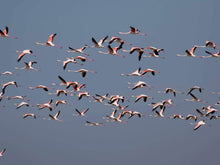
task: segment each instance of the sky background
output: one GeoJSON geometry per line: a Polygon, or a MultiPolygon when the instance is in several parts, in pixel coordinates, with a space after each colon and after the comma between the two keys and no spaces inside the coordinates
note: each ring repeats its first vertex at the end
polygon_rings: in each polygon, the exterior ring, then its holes
{"type": "MultiPolygon", "coordinates": [[[[176,105],[167,108],[164,115],[182,114],[185,118],[186,114],[196,114],[195,108],[200,109],[204,106],[212,105],[219,101],[219,95],[212,94],[212,92],[220,92],[219,81],[219,58],[201,58],[176,57],[177,54],[185,54],[185,49],[190,49],[195,45],[204,45],[207,40],[220,45],[219,32],[220,26],[218,13],[220,2],[216,0],[202,1],[147,0],[125,1],[119,0],[105,1],[97,0],[89,1],[84,0],[76,1],[67,0],[61,1],[27,0],[19,1],[9,0],[1,3],[1,20],[0,29],[4,30],[5,26],[9,27],[9,35],[18,37],[17,41],[11,38],[0,38],[1,49],[0,72],[11,71],[19,75],[0,75],[0,84],[14,80],[19,84],[18,88],[11,86],[7,87],[5,96],[13,97],[17,95],[28,96],[28,103],[34,107],[23,107],[16,109],[16,105],[23,100],[11,100],[3,99],[0,103],[0,123],[1,127],[0,142],[0,149],[7,148],[4,156],[0,158],[0,163],[6,165],[15,164],[27,164],[31,165],[46,164],[101,164],[109,165],[114,163],[123,165],[142,164],[166,164],[175,165],[197,164],[204,165],[208,163],[214,164],[218,162],[219,150],[219,120],[205,119],[206,125],[193,132],[195,122],[173,119],[148,117],[153,114],[148,104],[171,98],[176,105]],[[125,55],[125,58],[115,56],[99,54],[99,48],[89,48],[85,50],[94,61],[86,61],[83,66],[68,63],[66,71],[62,69],[62,63],[55,61],[80,55],[76,53],[67,53],[68,47],[79,48],[85,45],[93,45],[91,37],[97,40],[109,36],[108,40],[113,36],[117,36],[130,43],[134,46],[143,47],[152,46],[165,49],[159,55],[166,58],[143,58],[139,62],[136,52],[131,55],[120,50],[119,53],[125,55]],[[95,102],[90,98],[83,98],[80,102],[76,96],[64,96],[48,95],[59,89],[65,89],[65,86],[52,86],[52,83],[60,84],[59,75],[68,81],[76,81],[87,86],[82,91],[87,91],[93,96],[97,94],[122,95],[129,99],[121,105],[130,105],[127,109],[141,112],[144,116],[140,118],[135,116],[131,119],[123,118],[127,123],[106,122],[102,117],[111,114],[113,106],[103,104],[95,102]],[[161,72],[154,76],[150,75],[146,77],[125,77],[120,74],[133,72],[140,67],[144,69],[151,68],[161,72]],[[68,105],[60,105],[51,112],[47,109],[38,110],[36,104],[47,103],[50,99],[57,100],[67,99],[68,105]],[[186,98],[190,99],[186,92],[195,85],[205,88],[202,94],[195,90],[195,95],[209,103],[185,102],[186,98]],[[46,42],[51,33],[58,33],[54,39],[55,44],[64,47],[61,49],[52,47],[36,45],[35,42],[46,42]],[[33,67],[41,70],[39,72],[31,70],[15,70],[15,67],[23,67],[25,61],[38,61],[33,67]],[[36,57],[27,55],[18,63],[16,50],[32,49],[36,57]],[[148,36],[134,35],[119,35],[118,32],[126,32],[130,30],[129,25],[136,27],[148,36]],[[83,79],[79,73],[68,73],[67,69],[76,70],[82,68],[97,71],[97,74],[89,73],[83,79]],[[144,81],[152,87],[130,90],[128,82],[134,83],[138,81],[144,81]],[[142,93],[154,97],[154,99],[143,102],[134,103],[132,95],[136,96],[142,93]],[[172,94],[162,94],[157,91],[164,91],[167,86],[186,93],[178,95],[174,98],[172,94]],[[50,114],[54,115],[59,109],[61,112],[59,117],[64,123],[48,120],[50,114]],[[53,88],[47,92],[40,89],[33,90],[27,89],[41,84],[53,88]],[[81,111],[89,107],[86,118],[76,116],[75,107],[81,111]],[[85,126],[85,120],[104,123],[104,126],[85,126]],[[37,114],[37,119],[27,118],[23,120],[22,115],[29,112],[37,114]]],[[[195,54],[201,56],[206,55],[204,51],[217,52],[211,48],[198,48],[195,54]]],[[[122,48],[128,50],[131,46],[125,44],[122,48]]],[[[117,42],[111,45],[117,46],[117,42]]]]}

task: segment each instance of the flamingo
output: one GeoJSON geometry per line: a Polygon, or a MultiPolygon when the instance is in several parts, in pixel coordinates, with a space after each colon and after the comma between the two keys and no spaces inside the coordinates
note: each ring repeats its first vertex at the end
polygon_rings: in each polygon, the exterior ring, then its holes
{"type": "Polygon", "coordinates": [[[163,101],[161,102],[153,103],[154,105],[152,109],[152,111],[156,110],[159,106],[161,110],[162,109],[164,109],[162,108],[166,106],[164,106],[165,104],[165,102],[163,101]]]}
{"type": "Polygon", "coordinates": [[[29,107],[30,105],[26,102],[21,102],[21,104],[20,102],[16,108],[17,109],[25,105],[25,106],[29,107]]]}
{"type": "Polygon", "coordinates": [[[217,116],[212,116],[211,115],[210,120],[215,119],[219,119],[220,117],[219,115],[215,115],[217,116]]]}
{"type": "Polygon", "coordinates": [[[205,124],[204,120],[200,120],[194,128],[194,130],[197,130],[201,125],[205,125],[206,123],[205,124]]]}
{"type": "Polygon", "coordinates": [[[184,119],[187,120],[191,119],[197,121],[198,117],[195,115],[188,114],[186,118],[184,119]]]}
{"type": "Polygon", "coordinates": [[[137,84],[136,82],[132,89],[133,90],[137,89],[138,88],[142,88],[150,85],[148,85],[148,84],[142,81],[138,81],[137,84]]]}
{"type": "Polygon", "coordinates": [[[8,27],[6,26],[4,30],[5,31],[0,30],[0,36],[3,37],[8,38],[19,39],[17,37],[13,37],[8,35],[8,31],[9,31],[8,27]]]}
{"type": "Polygon", "coordinates": [[[142,33],[140,33],[139,29],[135,28],[131,26],[128,27],[130,27],[130,31],[128,32],[118,32],[118,34],[138,34],[146,36],[148,34],[142,33]]]}
{"type": "Polygon", "coordinates": [[[55,108],[49,104],[51,104],[53,100],[52,99],[48,102],[43,104],[37,104],[37,105],[40,110],[46,107],[49,108],[50,112],[51,111],[55,108]]]}
{"type": "Polygon", "coordinates": [[[23,117],[24,119],[30,116],[33,117],[35,118],[33,119],[36,119],[36,115],[32,113],[27,113],[23,115],[23,117]]]}
{"type": "Polygon", "coordinates": [[[142,74],[140,72],[141,68],[139,67],[138,69],[133,72],[129,74],[121,74],[121,76],[142,76],[142,74]]]}
{"type": "Polygon", "coordinates": [[[82,97],[91,97],[88,92],[79,92],[78,97],[78,98],[80,101],[82,97]]]}
{"type": "Polygon", "coordinates": [[[77,83],[79,82],[73,81],[66,82],[61,76],[58,76],[58,77],[62,83],[61,84],[61,85],[65,85],[67,89],[71,86],[75,86],[79,84],[77,83]]]}
{"type": "Polygon", "coordinates": [[[62,120],[58,119],[59,113],[60,115],[60,109],[53,117],[50,113],[49,116],[52,120],[54,120],[58,121],[63,122],[62,120]]]}
{"type": "Polygon", "coordinates": [[[67,104],[66,100],[57,100],[55,104],[57,106],[60,104],[67,104]]]}
{"type": "Polygon", "coordinates": [[[0,74],[1,75],[18,75],[10,71],[6,71],[1,73],[0,74]]]}
{"type": "MultiPolygon", "coordinates": [[[[75,58],[66,58],[65,62],[64,60],[63,63],[63,70],[65,70],[67,66],[67,64],[72,63],[81,65],[83,64],[78,64],[80,63],[76,62],[75,58]]],[[[61,60],[57,60],[58,62],[61,60]]]]}
{"type": "Polygon", "coordinates": [[[132,112],[128,118],[129,119],[135,115],[137,115],[139,118],[143,116],[143,114],[139,112],[136,111],[132,111],[132,112]]]}
{"type": "Polygon", "coordinates": [[[15,85],[17,88],[18,86],[16,81],[9,81],[11,82],[4,83],[2,86],[2,96],[5,92],[5,90],[7,86],[11,85],[15,85]]]}
{"type": "Polygon", "coordinates": [[[180,119],[185,120],[184,116],[183,118],[181,114],[174,114],[173,117],[173,119],[177,119],[176,118],[180,119]]]}
{"type": "Polygon", "coordinates": [[[155,53],[153,54],[159,55],[159,52],[164,51],[164,49],[160,49],[150,46],[148,47],[144,48],[146,49],[149,49],[153,51],[155,53]]]}
{"type": "Polygon", "coordinates": [[[185,99],[185,101],[191,101],[200,102],[207,103],[207,102],[199,99],[194,95],[192,93],[188,93],[190,94],[190,97],[191,95],[193,99],[185,99]]]}
{"type": "Polygon", "coordinates": [[[37,43],[35,44],[41,45],[45,45],[53,47],[62,48],[61,46],[58,46],[53,43],[53,41],[54,37],[58,34],[55,33],[53,35],[52,33],[49,37],[48,41],[44,43],[35,42],[37,43]]]}
{"type": "Polygon", "coordinates": [[[66,90],[62,90],[58,89],[57,91],[56,89],[56,95],[59,96],[60,94],[64,94],[66,97],[68,92],[66,90]]]}
{"type": "Polygon", "coordinates": [[[109,44],[107,47],[108,47],[108,52],[97,51],[99,52],[97,53],[105,54],[116,55],[124,58],[126,56],[118,54],[117,51],[122,48],[121,47],[122,44],[121,44],[117,47],[112,48],[109,44]]]}
{"type": "Polygon", "coordinates": [[[199,45],[195,45],[191,48],[190,52],[189,50],[185,50],[186,55],[183,55],[177,54],[177,56],[185,57],[183,56],[192,57],[200,57],[194,54],[194,53],[198,46],[199,45]]]}
{"type": "Polygon", "coordinates": [[[88,108],[86,109],[81,112],[77,109],[75,107],[75,110],[78,114],[79,116],[88,117],[84,114],[90,109],[88,108]]]}
{"type": "Polygon", "coordinates": [[[10,100],[11,99],[21,99],[26,101],[30,101],[24,97],[27,97],[25,96],[16,96],[12,97],[8,97],[6,98],[10,100]]]}
{"type": "Polygon", "coordinates": [[[164,109],[165,111],[165,106],[162,108],[161,109],[158,113],[158,111],[155,111],[155,112],[157,116],[157,117],[161,117],[162,118],[166,116],[163,115],[164,109]]]}
{"type": "Polygon", "coordinates": [[[102,96],[98,94],[95,95],[98,97],[100,98],[92,97],[98,102],[103,102],[106,98],[107,100],[108,93],[106,93],[106,94],[102,96]]]}
{"type": "Polygon", "coordinates": [[[189,94],[194,90],[199,90],[200,94],[202,91],[203,89],[204,91],[204,89],[198,86],[194,86],[192,87],[188,90],[187,94],[189,94]]]}
{"type": "Polygon", "coordinates": [[[0,153],[0,157],[3,156],[4,152],[5,154],[6,149],[5,147],[0,153]]]}
{"type": "Polygon", "coordinates": [[[91,126],[103,126],[104,124],[103,123],[99,123],[95,122],[86,121],[86,124],[89,124],[91,126]]]}
{"type": "Polygon", "coordinates": [[[147,57],[160,58],[164,59],[164,57],[162,57],[154,53],[149,52],[145,52],[151,56],[142,55],[144,56],[142,57],[147,57]]]}
{"type": "Polygon", "coordinates": [[[201,116],[199,117],[205,117],[205,115],[198,109],[196,109],[197,113],[201,116]]]}
{"type": "Polygon", "coordinates": [[[104,48],[104,46],[102,45],[106,40],[108,37],[107,35],[106,37],[105,37],[98,42],[92,37],[92,41],[94,44],[93,48],[94,47],[99,48],[104,48]]]}
{"type": "Polygon", "coordinates": [[[83,54],[89,56],[89,54],[83,52],[83,49],[84,51],[87,47],[88,49],[88,45],[86,45],[78,49],[75,49],[71,47],[68,48],[71,49],[66,52],[73,53],[74,52],[83,54]],[[71,50],[71,51],[70,52],[70,50],[71,50]]]}
{"type": "Polygon", "coordinates": [[[121,112],[118,116],[119,117],[115,117],[114,120],[114,121],[122,123],[128,123],[125,121],[121,120],[122,114],[121,112]]]}
{"type": "Polygon", "coordinates": [[[74,57],[74,59],[78,59],[82,61],[83,62],[87,61],[86,60],[90,61],[94,61],[94,59],[84,58],[86,57],[81,56],[78,56],[74,57]]]}
{"type": "Polygon", "coordinates": [[[215,48],[213,49],[217,48],[220,49],[220,47],[217,47],[215,43],[210,41],[206,41],[205,44],[205,46],[198,46],[201,47],[206,47],[215,48]]]}
{"type": "Polygon", "coordinates": [[[129,50],[121,50],[124,52],[129,52],[131,54],[136,51],[138,54],[138,60],[140,61],[143,53],[145,52],[146,53],[144,50],[144,48],[137,47],[133,47],[129,50]]]}
{"type": "Polygon", "coordinates": [[[173,93],[174,97],[176,97],[176,90],[175,90],[171,88],[166,88],[165,91],[165,93],[173,93]]]}
{"type": "Polygon", "coordinates": [[[29,63],[25,62],[24,61],[25,67],[21,68],[20,68],[15,67],[15,69],[19,70],[28,69],[26,70],[31,70],[40,71],[40,70],[32,67],[33,64],[37,64],[37,62],[35,61],[29,61],[29,63]]]}
{"type": "Polygon", "coordinates": [[[115,42],[123,43],[124,45],[124,43],[129,45],[133,45],[130,43],[126,42],[120,38],[118,37],[112,37],[109,42],[110,45],[112,43],[115,42]]]}
{"type": "Polygon", "coordinates": [[[67,71],[70,72],[81,72],[82,77],[85,77],[87,72],[94,73],[98,73],[96,71],[92,71],[84,69],[80,69],[76,71],[70,70],[67,71]]]}
{"type": "Polygon", "coordinates": [[[219,51],[216,53],[212,53],[208,51],[205,51],[206,53],[210,55],[210,56],[207,57],[212,57],[219,58],[220,57],[219,54],[220,56],[220,51],[219,51]]]}
{"type": "Polygon", "coordinates": [[[113,119],[114,120],[115,119],[115,115],[117,111],[117,109],[115,109],[111,114],[110,116],[105,116],[109,119],[113,119]]]}
{"type": "Polygon", "coordinates": [[[155,73],[160,73],[160,72],[149,68],[143,71],[142,72],[141,74],[142,76],[148,72],[150,72],[154,77],[155,73]]]}
{"type": "Polygon", "coordinates": [[[44,90],[44,91],[48,91],[49,89],[53,89],[43,85],[38,85],[34,87],[29,87],[27,88],[34,90],[32,89],[36,89],[40,88],[44,90]]]}
{"type": "Polygon", "coordinates": [[[24,55],[28,54],[34,56],[36,55],[32,54],[33,52],[33,51],[29,49],[26,49],[22,51],[17,51],[15,52],[20,52],[19,56],[18,57],[17,62],[18,62],[22,59],[24,55]]]}
{"type": "Polygon", "coordinates": [[[147,100],[147,98],[153,99],[154,98],[144,94],[141,94],[137,96],[135,100],[135,103],[141,99],[143,99],[144,102],[148,101],[147,100]]]}
{"type": "Polygon", "coordinates": [[[116,100],[120,101],[121,99],[122,103],[126,100],[127,100],[124,96],[120,95],[113,95],[111,96],[110,97],[110,102],[112,102],[116,100]]]}
{"type": "Polygon", "coordinates": [[[84,85],[86,84],[78,84],[74,86],[73,87],[74,91],[77,92],[81,92],[81,88],[86,86],[84,85]]]}

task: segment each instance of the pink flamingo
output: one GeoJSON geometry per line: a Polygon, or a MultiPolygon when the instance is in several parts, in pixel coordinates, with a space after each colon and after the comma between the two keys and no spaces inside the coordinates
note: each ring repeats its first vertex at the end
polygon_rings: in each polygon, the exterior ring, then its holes
{"type": "Polygon", "coordinates": [[[140,72],[141,68],[139,68],[133,72],[129,74],[121,74],[121,76],[142,76],[142,74],[140,72]]]}
{"type": "Polygon", "coordinates": [[[53,35],[52,33],[49,37],[48,41],[44,43],[35,42],[37,43],[35,44],[41,45],[45,45],[53,47],[62,48],[61,46],[58,46],[53,43],[53,41],[54,37],[58,34],[55,33],[53,35]]]}
{"type": "Polygon", "coordinates": [[[160,49],[150,46],[148,47],[144,48],[146,49],[149,49],[153,51],[155,53],[153,54],[159,55],[159,52],[164,51],[164,49],[160,49]]]}
{"type": "Polygon", "coordinates": [[[47,107],[47,109],[48,107],[51,112],[54,108],[54,107],[49,104],[51,104],[53,100],[52,99],[48,102],[43,104],[37,104],[37,105],[40,110],[47,107]]]}
{"type": "Polygon", "coordinates": [[[17,75],[17,74],[10,71],[7,71],[0,73],[0,75],[17,75]]]}
{"type": "Polygon", "coordinates": [[[103,123],[99,123],[95,122],[86,121],[86,125],[89,124],[87,125],[94,126],[103,126],[104,124],[103,123]]]}
{"type": "Polygon", "coordinates": [[[88,108],[86,109],[81,112],[77,109],[75,107],[75,110],[78,114],[79,116],[88,117],[84,114],[90,109],[88,108]]]}
{"type": "Polygon", "coordinates": [[[9,81],[11,82],[4,83],[2,86],[2,96],[5,92],[5,90],[7,86],[11,85],[15,85],[17,88],[18,86],[16,81],[9,81]]]}
{"type": "Polygon", "coordinates": [[[129,45],[133,45],[130,43],[126,42],[120,38],[118,37],[112,37],[109,42],[109,44],[113,43],[114,42],[124,43],[129,45]]]}
{"type": "Polygon", "coordinates": [[[9,31],[8,27],[6,26],[4,30],[5,31],[0,30],[0,35],[1,37],[10,38],[17,39],[17,37],[13,37],[8,35],[8,31],[9,31]]]}
{"type": "Polygon", "coordinates": [[[33,119],[36,119],[36,115],[32,113],[27,113],[23,115],[23,117],[24,119],[30,116],[33,117],[35,118],[33,119]]]}
{"type": "Polygon", "coordinates": [[[121,50],[121,44],[117,47],[112,48],[109,44],[107,47],[108,47],[108,52],[97,51],[99,52],[97,53],[105,54],[116,55],[124,58],[126,56],[118,54],[117,52],[120,48],[121,50]]]}
{"type": "Polygon", "coordinates": [[[147,69],[143,71],[142,71],[141,75],[143,76],[145,74],[149,72],[150,72],[154,77],[155,73],[160,73],[160,72],[149,68],[147,69]]]}
{"type": "MultiPolygon", "coordinates": [[[[153,99],[153,98],[149,96],[144,94],[141,94],[137,96],[135,100],[135,104],[137,102],[141,99],[143,99],[144,102],[146,102],[148,98],[153,99]]],[[[133,97],[134,97],[134,96],[133,95],[133,97]]]]}
{"type": "Polygon", "coordinates": [[[19,104],[18,105],[16,108],[17,109],[25,105],[25,106],[29,107],[30,105],[26,102],[22,102],[19,104]]]}
{"type": "Polygon", "coordinates": [[[60,111],[58,111],[53,117],[50,113],[49,116],[52,120],[54,120],[58,121],[63,122],[62,120],[58,119],[59,114],[60,116],[60,111]]]}
{"type": "Polygon", "coordinates": [[[15,52],[20,52],[20,53],[18,57],[17,62],[18,62],[22,59],[24,55],[28,54],[34,56],[36,56],[32,54],[33,52],[33,51],[29,49],[26,49],[22,51],[17,51],[15,52]]]}
{"type": "Polygon", "coordinates": [[[21,68],[14,67],[16,68],[14,69],[21,70],[25,70],[23,69],[31,70],[40,71],[40,70],[33,67],[32,66],[33,64],[37,64],[37,62],[35,61],[29,61],[29,63],[25,62],[24,61],[25,67],[21,68]]]}
{"type": "Polygon", "coordinates": [[[131,26],[128,27],[130,27],[130,31],[128,32],[118,32],[118,34],[138,34],[146,36],[148,34],[142,33],[140,33],[139,29],[135,28],[131,26]]]}
{"type": "Polygon", "coordinates": [[[75,49],[71,47],[68,48],[71,49],[66,52],[73,53],[74,52],[83,54],[89,56],[89,54],[83,52],[83,49],[84,51],[87,47],[88,49],[88,45],[86,45],[78,49],[75,49]],[[71,51],[70,52],[70,50],[71,50],[71,51]]]}
{"type": "Polygon", "coordinates": [[[212,57],[219,58],[220,57],[219,54],[220,56],[220,51],[219,51],[216,53],[212,53],[208,51],[205,51],[206,53],[210,55],[211,56],[206,56],[208,57],[212,57]]]}
{"type": "Polygon", "coordinates": [[[5,154],[6,149],[5,147],[0,153],[0,157],[3,156],[4,152],[5,154]]]}
{"type": "Polygon", "coordinates": [[[82,61],[83,62],[87,61],[86,60],[90,61],[94,61],[94,59],[84,58],[86,57],[81,56],[78,56],[74,57],[74,59],[78,59],[82,61]]]}
{"type": "Polygon", "coordinates": [[[200,120],[194,128],[194,130],[196,130],[201,126],[207,124],[203,121],[205,120],[200,120]]]}
{"type": "MultiPolygon", "coordinates": [[[[195,50],[197,49],[198,45],[194,45],[193,48],[192,47],[190,51],[189,50],[185,50],[186,55],[180,55],[180,54],[177,54],[177,56],[181,56],[181,57],[187,56],[187,57],[200,57],[194,54],[195,50]]],[[[201,57],[200,58],[201,58],[201,57]]]]}
{"type": "Polygon", "coordinates": [[[92,71],[84,69],[80,69],[76,71],[70,70],[67,71],[70,72],[81,72],[82,77],[85,77],[87,72],[94,73],[98,73],[96,71],[92,71]]]}
{"type": "Polygon", "coordinates": [[[40,88],[44,90],[44,91],[48,91],[49,89],[53,89],[43,85],[38,85],[35,87],[29,87],[27,88],[34,90],[32,89],[36,89],[40,88]]]}
{"type": "Polygon", "coordinates": [[[107,35],[106,37],[105,37],[98,42],[92,37],[92,41],[94,44],[93,48],[94,47],[99,48],[104,48],[104,46],[102,45],[106,40],[108,37],[107,35]]]}

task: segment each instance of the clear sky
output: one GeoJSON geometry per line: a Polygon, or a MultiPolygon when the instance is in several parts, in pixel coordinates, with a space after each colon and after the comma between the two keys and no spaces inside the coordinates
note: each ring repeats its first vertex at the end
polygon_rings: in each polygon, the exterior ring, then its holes
{"type": "MultiPolygon", "coordinates": [[[[175,104],[167,108],[164,115],[169,116],[176,114],[181,114],[185,117],[189,114],[198,115],[195,110],[200,109],[204,106],[212,105],[219,101],[219,96],[211,92],[220,92],[219,81],[219,58],[200,58],[180,57],[176,54],[185,54],[186,49],[190,50],[194,45],[205,45],[205,41],[211,41],[220,46],[219,31],[220,27],[219,18],[219,10],[220,2],[216,0],[203,1],[147,0],[126,1],[118,0],[105,1],[101,0],[85,0],[75,1],[69,0],[57,1],[8,0],[1,3],[1,20],[0,29],[4,30],[5,26],[9,27],[9,35],[19,38],[17,39],[0,37],[0,72],[11,71],[18,75],[0,75],[0,84],[15,80],[20,87],[8,86],[3,97],[12,97],[17,95],[26,96],[31,106],[16,109],[16,105],[23,100],[13,99],[9,100],[5,98],[0,102],[0,123],[1,127],[0,142],[0,150],[6,147],[6,151],[0,159],[1,164],[8,165],[15,164],[27,164],[31,165],[48,164],[58,165],[63,164],[118,164],[122,165],[143,164],[162,164],[176,165],[197,164],[201,165],[219,163],[219,147],[219,120],[211,120],[204,118],[206,125],[193,132],[196,123],[192,120],[188,121],[175,119],[148,117],[155,114],[149,104],[171,98],[175,104]],[[136,52],[131,54],[121,51],[131,49],[130,45],[124,44],[122,50],[117,51],[126,57],[124,58],[109,55],[99,54],[98,51],[107,51],[107,49],[90,48],[84,49],[94,61],[86,61],[84,65],[68,64],[65,71],[62,67],[62,63],[56,61],[79,55],[86,56],[78,53],[67,53],[68,47],[79,48],[86,44],[92,46],[92,37],[98,40],[108,35],[108,40],[113,36],[117,36],[137,47],[144,48],[150,46],[165,49],[160,54],[161,58],[143,58],[139,62],[136,52]],[[47,93],[55,93],[57,89],[65,89],[65,86],[53,86],[52,83],[60,84],[59,75],[68,81],[76,81],[87,86],[82,91],[88,91],[92,97],[96,94],[123,95],[127,100],[120,105],[129,105],[128,110],[138,111],[144,115],[139,119],[136,115],[130,119],[126,116],[121,119],[128,123],[108,122],[103,119],[106,115],[110,115],[114,106],[95,102],[90,98],[83,98],[79,101],[77,96],[64,95],[56,96],[47,93]],[[122,73],[127,74],[132,72],[140,67],[144,70],[150,68],[161,72],[153,76],[149,74],[145,77],[120,76],[122,73]],[[51,98],[53,101],[65,99],[69,105],[59,105],[52,111],[45,109],[39,110],[36,104],[42,104],[48,102],[51,98]],[[187,93],[188,89],[196,85],[205,89],[201,92],[195,91],[195,95],[208,103],[196,102],[187,102],[183,99],[192,99],[187,93]],[[54,39],[55,44],[63,47],[62,49],[46,46],[36,45],[35,42],[44,42],[48,40],[48,35],[57,33],[54,39]],[[118,32],[130,31],[129,26],[135,27],[148,36],[134,35],[119,35],[118,32]],[[128,82],[134,83],[138,81],[144,81],[152,87],[132,90],[128,82]],[[31,49],[36,57],[26,55],[17,63],[18,54],[16,50],[31,49]],[[16,70],[15,67],[24,67],[24,62],[37,61],[33,66],[41,71],[27,70],[16,70]],[[134,97],[142,93],[154,97],[145,103],[141,101],[134,104],[134,97]],[[67,72],[68,69],[77,70],[81,68],[95,71],[98,73],[88,73],[83,79],[79,73],[67,72]],[[158,93],[158,91],[164,91],[168,86],[184,93],[175,97],[171,94],[158,93]],[[81,111],[88,108],[87,117],[73,116],[76,112],[75,107],[81,111]],[[61,110],[59,118],[65,122],[48,120],[49,114],[53,115],[61,110]],[[38,85],[45,85],[52,88],[47,92],[40,89],[31,90],[27,87],[34,87],[38,85]],[[104,126],[85,126],[86,120],[94,122],[104,123],[104,126]],[[22,116],[26,113],[33,113],[37,114],[37,119],[29,118],[23,119],[22,116]]],[[[218,49],[198,47],[195,54],[199,56],[208,56],[205,51],[216,53],[218,49]]],[[[113,42],[112,46],[119,45],[113,42]]],[[[102,45],[107,46],[108,42],[102,45]]],[[[219,115],[217,111],[215,115],[219,115]]]]}

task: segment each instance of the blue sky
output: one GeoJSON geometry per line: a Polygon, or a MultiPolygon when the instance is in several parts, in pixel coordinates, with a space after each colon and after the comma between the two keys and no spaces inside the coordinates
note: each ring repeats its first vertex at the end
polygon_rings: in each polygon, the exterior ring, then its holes
{"type": "MultiPolygon", "coordinates": [[[[0,160],[4,165],[26,163],[34,165],[50,163],[56,165],[61,163],[68,164],[110,164],[114,163],[130,165],[135,163],[164,164],[205,164],[218,162],[219,146],[218,120],[205,119],[207,124],[194,132],[194,121],[187,121],[162,118],[152,118],[147,115],[153,114],[148,104],[166,99],[172,98],[176,105],[167,108],[165,115],[182,114],[185,118],[186,114],[196,114],[195,109],[214,104],[219,100],[219,95],[214,95],[210,92],[219,92],[219,59],[211,58],[202,59],[177,57],[176,54],[184,54],[186,49],[190,49],[195,45],[204,45],[207,40],[220,45],[218,34],[220,27],[218,19],[218,8],[220,2],[215,0],[207,1],[154,1],[146,1],[142,0],[132,1],[103,1],[99,0],[89,1],[26,1],[15,1],[11,0],[3,2],[3,6],[0,11],[2,17],[0,27],[2,31],[7,25],[9,29],[9,35],[18,37],[17,40],[9,38],[0,38],[1,51],[0,72],[8,70],[17,73],[17,76],[9,75],[0,75],[0,84],[14,80],[19,84],[18,88],[11,86],[7,87],[5,96],[26,95],[32,107],[23,107],[16,109],[16,104],[22,100],[11,100],[3,99],[0,103],[0,116],[1,131],[0,140],[0,150],[6,147],[6,152],[0,160]],[[112,95],[119,94],[129,99],[122,105],[129,105],[128,110],[135,110],[145,115],[141,118],[134,117],[130,119],[123,118],[127,123],[106,122],[101,118],[112,113],[112,106],[107,106],[100,103],[92,102],[92,98],[83,98],[80,102],[76,96],[56,96],[39,89],[33,90],[27,89],[41,84],[54,88],[48,92],[53,92],[57,89],[66,89],[62,86],[52,86],[51,83],[59,83],[58,74],[68,81],[77,81],[87,86],[83,91],[88,91],[91,95],[108,93],[112,95]],[[82,66],[68,63],[67,70],[62,70],[62,64],[56,61],[80,55],[76,53],[67,53],[68,47],[79,48],[85,45],[92,45],[91,37],[99,40],[107,35],[120,37],[134,46],[142,47],[153,46],[166,50],[159,55],[166,59],[144,58],[139,62],[135,51],[132,55],[119,50],[119,53],[125,55],[125,58],[99,54],[97,48],[89,48],[85,50],[95,62],[88,61],[82,66]],[[121,76],[122,73],[130,73],[140,67],[144,69],[151,68],[161,72],[154,76],[142,77],[129,77],[121,76]],[[195,84],[204,88],[203,93],[195,92],[195,95],[209,103],[187,102],[183,100],[190,97],[185,92],[195,84]],[[51,112],[47,109],[39,110],[36,105],[48,102],[52,97],[53,101],[65,99],[69,105],[60,105],[51,112]],[[36,45],[35,42],[45,42],[51,33],[58,33],[54,39],[55,44],[64,47],[61,49],[45,46],[36,45]],[[133,26],[148,34],[147,36],[135,35],[118,35],[119,31],[125,32],[129,30],[129,25],[133,26]],[[134,83],[138,81],[144,81],[151,85],[151,89],[146,88],[134,90],[128,89],[128,82],[134,83]],[[29,70],[15,70],[15,67],[23,67],[24,63],[32,60],[37,62],[35,66],[40,72],[29,70]],[[36,57],[27,55],[18,63],[16,50],[32,49],[36,57]],[[143,93],[155,98],[146,103],[140,102],[134,103],[133,95],[138,95],[143,93]],[[67,72],[68,69],[76,70],[81,68],[97,71],[97,74],[89,73],[83,79],[80,74],[67,72]],[[175,99],[172,94],[160,94],[156,91],[165,90],[168,86],[186,94],[178,94],[175,99]],[[48,120],[48,114],[54,115],[58,110],[62,110],[59,117],[64,123],[48,120]],[[89,127],[84,125],[86,120],[105,123],[104,127],[89,127]],[[75,108],[81,110],[89,108],[86,119],[75,115],[75,108]],[[34,113],[38,116],[36,120],[30,118],[22,119],[22,115],[26,113],[34,113]]],[[[195,53],[201,56],[206,55],[204,51],[218,52],[210,48],[198,48],[195,53]]],[[[130,45],[124,45],[123,49],[130,49],[130,45]]]]}

